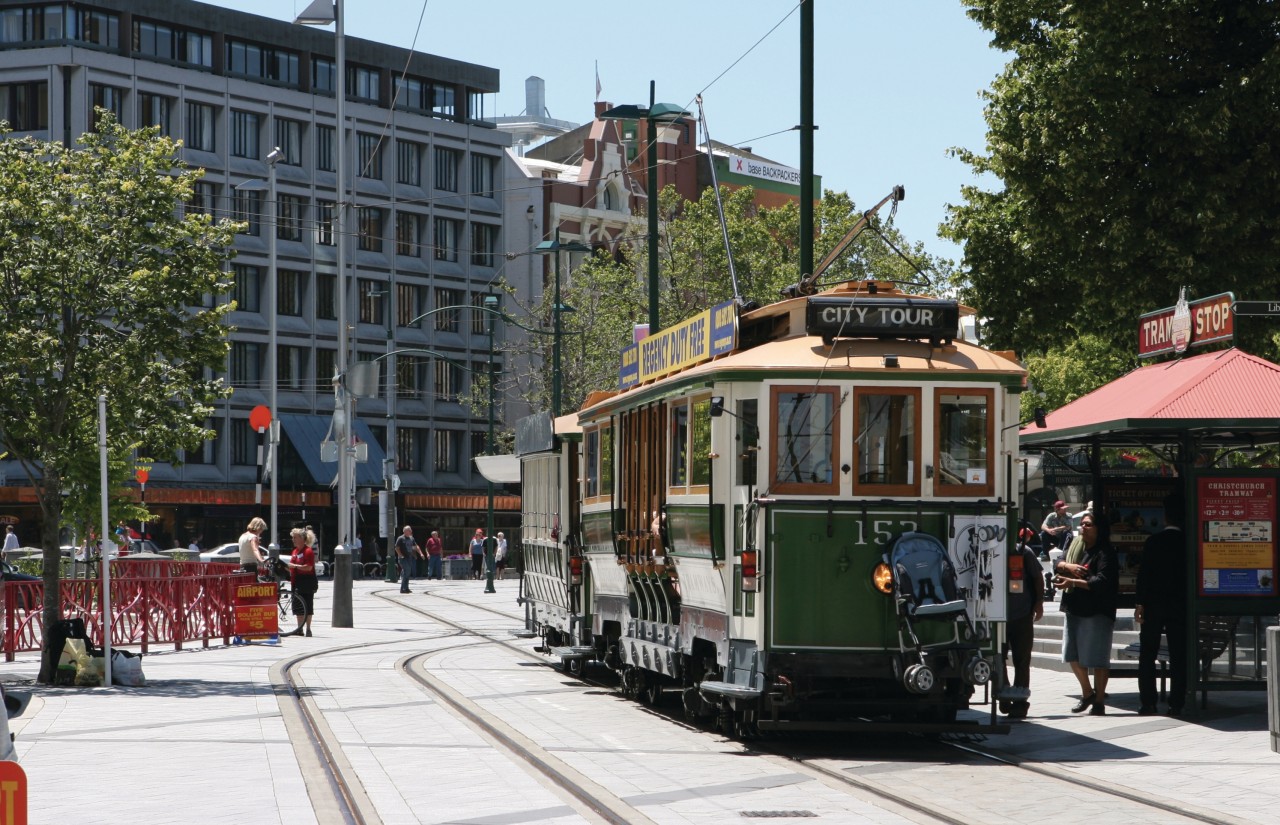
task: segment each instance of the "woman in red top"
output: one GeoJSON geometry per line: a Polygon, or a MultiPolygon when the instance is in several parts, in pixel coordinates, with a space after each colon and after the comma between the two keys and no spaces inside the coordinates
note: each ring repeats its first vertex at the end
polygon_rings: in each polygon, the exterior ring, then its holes
{"type": "Polygon", "coordinates": [[[314,595],[318,588],[318,579],[315,572],[314,535],[308,528],[296,528],[291,531],[293,550],[287,565],[290,570],[293,589],[293,611],[298,623],[297,627],[294,631],[281,635],[312,636],[311,625],[314,611],[313,604],[314,595]]]}

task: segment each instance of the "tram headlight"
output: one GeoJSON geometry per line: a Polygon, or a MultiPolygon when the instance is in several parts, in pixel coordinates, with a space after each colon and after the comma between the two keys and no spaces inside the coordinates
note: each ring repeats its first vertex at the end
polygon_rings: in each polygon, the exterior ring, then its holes
{"type": "Polygon", "coordinates": [[[872,582],[874,587],[880,592],[887,595],[893,591],[893,582],[892,571],[888,564],[884,562],[880,562],[875,568],[872,575],[872,582]]]}

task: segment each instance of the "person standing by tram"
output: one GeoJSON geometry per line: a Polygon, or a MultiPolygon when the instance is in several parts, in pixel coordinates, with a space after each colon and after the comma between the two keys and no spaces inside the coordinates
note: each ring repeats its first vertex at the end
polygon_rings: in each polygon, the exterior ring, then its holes
{"type": "Polygon", "coordinates": [[[427,562],[427,579],[442,580],[443,545],[438,531],[432,531],[426,542],[427,562]]]}
{"type": "Polygon", "coordinates": [[[400,593],[407,594],[411,592],[408,585],[415,555],[420,558],[424,557],[422,551],[415,539],[411,527],[407,525],[403,528],[402,535],[395,541],[395,552],[400,568],[400,593]]]}
{"type": "Polygon", "coordinates": [[[470,543],[469,547],[472,566],[471,570],[473,579],[477,580],[484,577],[483,568],[485,548],[485,535],[483,529],[477,528],[470,543]]]}
{"type": "Polygon", "coordinates": [[[1157,713],[1156,663],[1162,634],[1167,638],[1171,688],[1168,699],[1168,714],[1173,717],[1182,715],[1187,689],[1186,655],[1187,623],[1187,547],[1184,529],[1184,498],[1176,492],[1166,496],[1163,502],[1166,527],[1145,541],[1136,582],[1135,622],[1140,626],[1138,681],[1140,697],[1139,715],[1151,715],[1157,713]]]}
{"type": "MultiPolygon", "coordinates": [[[[1044,592],[1042,569],[1037,555],[1025,541],[1020,540],[1010,562],[1012,567],[1021,559],[1022,585],[1020,592],[1010,592],[1008,596],[1006,625],[1010,655],[1014,670],[1013,687],[1025,689],[1029,698],[1031,663],[1035,622],[1040,620],[1043,615],[1044,592]]],[[[1011,718],[1025,718],[1029,710],[1029,699],[1000,700],[1000,711],[1011,718]]],[[[1003,683],[1009,685],[1006,667],[1003,683]]]]}
{"type": "Polygon", "coordinates": [[[1066,558],[1056,564],[1054,585],[1063,591],[1061,609],[1066,615],[1063,648],[1063,661],[1069,664],[1081,687],[1082,697],[1071,709],[1074,714],[1089,710],[1092,715],[1105,715],[1105,692],[1109,678],[1112,640],[1117,607],[1118,563],[1115,551],[1107,540],[1100,538],[1094,514],[1087,514],[1081,521],[1081,539],[1074,542],[1066,558]],[[1093,685],[1089,680],[1089,669],[1094,673],[1093,685]]]}

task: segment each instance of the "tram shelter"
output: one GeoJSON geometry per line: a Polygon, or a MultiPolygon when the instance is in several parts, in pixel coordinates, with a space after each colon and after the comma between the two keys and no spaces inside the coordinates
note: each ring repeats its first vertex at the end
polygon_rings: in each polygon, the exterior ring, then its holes
{"type": "Polygon", "coordinates": [[[1078,450],[1086,454],[1091,472],[1095,518],[1116,548],[1120,567],[1120,607],[1132,607],[1143,545],[1148,536],[1164,527],[1162,500],[1180,487],[1186,504],[1184,531],[1188,569],[1187,685],[1192,694],[1215,690],[1265,690],[1265,627],[1275,623],[1280,604],[1277,586],[1277,497],[1280,474],[1275,455],[1280,442],[1280,365],[1232,348],[1140,367],[1047,415],[1044,429],[1028,428],[1021,431],[1021,447],[1059,455],[1078,450]],[[1144,448],[1162,458],[1166,475],[1145,475],[1104,462],[1104,456],[1144,448]]]}

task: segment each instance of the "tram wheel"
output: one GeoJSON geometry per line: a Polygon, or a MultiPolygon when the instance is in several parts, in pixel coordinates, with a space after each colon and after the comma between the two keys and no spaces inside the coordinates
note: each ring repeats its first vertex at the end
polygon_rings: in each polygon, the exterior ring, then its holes
{"type": "Polygon", "coordinates": [[[566,660],[566,671],[571,675],[575,677],[581,678],[585,667],[585,658],[577,657],[566,660]]]}

